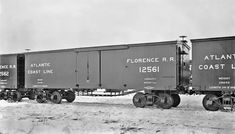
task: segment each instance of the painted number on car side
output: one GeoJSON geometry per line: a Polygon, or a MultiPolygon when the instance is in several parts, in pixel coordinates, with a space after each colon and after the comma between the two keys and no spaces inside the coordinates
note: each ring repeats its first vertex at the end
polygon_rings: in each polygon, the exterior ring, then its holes
{"type": "Polygon", "coordinates": [[[139,67],[139,72],[142,73],[146,73],[159,72],[159,66],[142,66],[144,67],[139,67]]]}

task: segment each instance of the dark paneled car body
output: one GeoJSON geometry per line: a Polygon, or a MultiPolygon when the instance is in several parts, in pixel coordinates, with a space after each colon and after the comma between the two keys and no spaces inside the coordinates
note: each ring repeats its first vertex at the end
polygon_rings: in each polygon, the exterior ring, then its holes
{"type": "Polygon", "coordinates": [[[17,54],[11,54],[7,55],[0,55],[0,88],[17,88],[17,83],[18,85],[17,80],[17,54]]]}
{"type": "Polygon", "coordinates": [[[235,76],[235,37],[224,37],[222,38],[197,39],[193,40],[192,41],[192,59],[193,57],[192,64],[193,68],[192,69],[192,83],[195,90],[217,91],[225,91],[230,90],[235,91],[235,84],[234,80],[235,76]]]}

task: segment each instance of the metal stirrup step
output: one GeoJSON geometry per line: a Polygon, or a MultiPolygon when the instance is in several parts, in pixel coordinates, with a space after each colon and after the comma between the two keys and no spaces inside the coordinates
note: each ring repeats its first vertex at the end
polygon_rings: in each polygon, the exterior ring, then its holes
{"type": "Polygon", "coordinates": [[[234,101],[235,97],[229,96],[225,97],[223,97],[222,100],[222,104],[224,112],[225,111],[233,111],[234,109],[234,101]]]}

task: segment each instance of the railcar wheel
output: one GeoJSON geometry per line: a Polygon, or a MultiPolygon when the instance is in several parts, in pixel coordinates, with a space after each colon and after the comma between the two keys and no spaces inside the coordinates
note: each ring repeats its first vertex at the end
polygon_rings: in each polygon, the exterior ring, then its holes
{"type": "Polygon", "coordinates": [[[36,100],[38,103],[42,103],[46,102],[45,98],[44,98],[43,94],[40,94],[36,96],[36,100]]]}
{"type": "Polygon", "coordinates": [[[57,104],[61,103],[62,98],[61,94],[57,91],[54,91],[51,96],[51,100],[52,102],[57,104]]]}
{"type": "Polygon", "coordinates": [[[75,100],[76,96],[74,92],[72,91],[67,91],[66,94],[66,98],[67,102],[73,102],[75,100]]]}
{"type": "Polygon", "coordinates": [[[172,98],[173,98],[174,102],[172,106],[172,107],[176,107],[180,104],[181,100],[179,95],[177,94],[171,94],[172,98]]]}
{"type": "Polygon", "coordinates": [[[174,102],[174,100],[172,96],[166,93],[159,93],[158,96],[156,103],[157,105],[164,109],[169,109],[173,106],[174,102]]]}
{"type": "Polygon", "coordinates": [[[146,106],[146,100],[147,102],[146,97],[142,92],[139,92],[135,94],[133,98],[133,104],[137,107],[141,107],[142,108],[146,106]]]}
{"type": "Polygon", "coordinates": [[[211,111],[215,111],[219,110],[220,102],[219,98],[218,100],[217,97],[217,96],[213,94],[207,94],[203,99],[202,104],[203,102],[203,106],[206,110],[211,111]]]}
{"type": "Polygon", "coordinates": [[[0,100],[4,99],[4,94],[0,92],[0,100]]]}
{"type": "Polygon", "coordinates": [[[17,91],[13,93],[12,100],[16,102],[16,101],[20,102],[22,100],[22,96],[20,92],[18,91],[17,91]]]}
{"type": "Polygon", "coordinates": [[[30,90],[28,98],[31,100],[34,100],[35,98],[35,94],[32,90],[31,92],[30,90]]]}

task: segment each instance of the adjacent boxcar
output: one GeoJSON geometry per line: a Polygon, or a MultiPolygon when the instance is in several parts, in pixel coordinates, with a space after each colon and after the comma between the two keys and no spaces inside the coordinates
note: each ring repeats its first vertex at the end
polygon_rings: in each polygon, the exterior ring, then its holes
{"type": "Polygon", "coordinates": [[[12,89],[12,88],[16,89],[18,84],[17,81],[17,55],[15,54],[11,54],[13,55],[0,55],[0,88],[5,88],[12,89]]]}
{"type": "Polygon", "coordinates": [[[235,75],[235,37],[223,37],[219,38],[199,39],[190,40],[192,41],[192,84],[194,91],[200,93],[207,94],[204,99],[203,102],[204,107],[208,110],[212,110],[213,111],[218,110],[220,106],[224,107],[229,105],[232,106],[234,102],[235,85],[234,81],[235,75]]]}
{"type": "Polygon", "coordinates": [[[24,88],[24,73],[23,75],[24,67],[24,55],[18,54],[9,54],[7,55],[0,55],[0,88],[1,90],[0,95],[0,99],[12,99],[15,101],[19,101],[20,99],[21,94],[17,91],[16,90],[24,88]]]}
{"type": "Polygon", "coordinates": [[[0,88],[15,88],[16,90],[17,86],[17,55],[13,54],[14,55],[1,55],[0,58],[0,88]]]}

